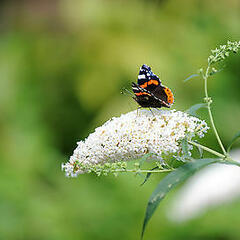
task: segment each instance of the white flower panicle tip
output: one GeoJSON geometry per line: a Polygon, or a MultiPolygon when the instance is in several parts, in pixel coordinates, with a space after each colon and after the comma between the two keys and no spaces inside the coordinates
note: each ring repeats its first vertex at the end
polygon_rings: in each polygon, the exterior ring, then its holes
{"type": "Polygon", "coordinates": [[[205,122],[195,117],[190,116],[186,113],[180,111],[170,110],[172,111],[155,109],[151,111],[144,109],[123,114],[119,117],[115,117],[108,121],[100,127],[96,128],[94,132],[92,133],[83,141],[78,142],[78,145],[70,159],[67,163],[62,165],[62,168],[65,172],[67,176],[77,176],[78,174],[86,172],[86,168],[83,170],[82,166],[90,166],[109,163],[138,159],[147,153],[151,153],[155,160],[160,161],[164,161],[164,158],[168,156],[181,156],[183,153],[180,142],[184,138],[190,140],[195,136],[203,137],[208,128],[205,122]]]}

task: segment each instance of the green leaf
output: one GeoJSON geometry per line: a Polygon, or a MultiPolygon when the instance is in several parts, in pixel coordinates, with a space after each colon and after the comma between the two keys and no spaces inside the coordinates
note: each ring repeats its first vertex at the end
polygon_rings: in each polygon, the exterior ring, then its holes
{"type": "Polygon", "coordinates": [[[183,152],[183,156],[185,159],[189,159],[190,157],[188,143],[186,138],[183,138],[181,141],[181,147],[183,152]]]}
{"type": "Polygon", "coordinates": [[[232,160],[223,160],[223,163],[226,164],[234,165],[240,167],[240,162],[239,162],[232,160]]]}
{"type": "MultiPolygon", "coordinates": [[[[199,158],[202,158],[203,156],[203,149],[198,146],[197,147],[199,154],[199,158]]],[[[198,143],[199,142],[195,140],[194,142],[198,143]]]]}
{"type": "MultiPolygon", "coordinates": [[[[144,185],[150,177],[152,173],[150,172],[148,173],[147,173],[145,178],[143,182],[142,182],[140,186],[144,185]]],[[[155,167],[151,169],[151,171],[154,170],[159,169],[159,167],[155,167]]]]}
{"type": "Polygon", "coordinates": [[[184,80],[182,81],[186,82],[195,77],[198,77],[200,75],[198,74],[193,74],[184,80]]]}
{"type": "Polygon", "coordinates": [[[207,107],[207,103],[198,103],[200,104],[196,104],[192,106],[191,106],[188,110],[184,111],[190,115],[195,116],[197,116],[196,111],[200,109],[201,108],[206,108],[207,107]]]}
{"type": "Polygon", "coordinates": [[[212,163],[218,162],[222,160],[214,158],[213,158],[210,158],[206,159],[198,159],[192,162],[187,163],[181,166],[177,169],[174,171],[170,173],[164,178],[163,178],[154,191],[149,199],[146,211],[142,229],[141,239],[142,239],[146,228],[147,224],[151,218],[159,204],[161,200],[165,197],[168,192],[179,184],[181,183],[192,175],[198,170],[212,163]]]}
{"type": "Polygon", "coordinates": [[[231,141],[227,149],[228,154],[234,142],[239,138],[240,138],[240,131],[236,134],[235,135],[231,141]]]}

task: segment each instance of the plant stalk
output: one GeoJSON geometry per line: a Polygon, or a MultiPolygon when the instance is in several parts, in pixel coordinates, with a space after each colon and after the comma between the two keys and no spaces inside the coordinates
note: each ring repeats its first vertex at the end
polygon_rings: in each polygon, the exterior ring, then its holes
{"type": "Polygon", "coordinates": [[[208,67],[207,67],[205,75],[203,75],[204,81],[205,99],[206,97],[208,112],[209,116],[212,127],[218,142],[222,150],[224,155],[227,156],[227,153],[222,143],[216,128],[214,123],[213,116],[211,110],[211,100],[209,99],[207,87],[207,80],[209,75],[208,74],[210,68],[210,64],[208,64],[208,67]]]}
{"type": "Polygon", "coordinates": [[[189,143],[202,149],[219,157],[223,159],[227,158],[226,157],[226,156],[222,154],[207,147],[192,141],[188,140],[188,144],[189,143]]]}
{"type": "Polygon", "coordinates": [[[143,173],[159,173],[170,172],[176,169],[170,169],[154,170],[149,170],[133,169],[117,169],[113,171],[118,172],[128,172],[143,173]]]}

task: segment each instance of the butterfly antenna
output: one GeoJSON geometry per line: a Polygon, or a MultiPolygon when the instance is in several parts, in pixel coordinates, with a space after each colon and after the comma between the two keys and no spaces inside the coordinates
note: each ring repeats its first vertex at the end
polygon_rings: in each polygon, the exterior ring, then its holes
{"type": "Polygon", "coordinates": [[[134,96],[133,92],[132,92],[129,90],[125,88],[121,90],[121,94],[124,94],[127,95],[125,94],[129,95],[134,96]]]}

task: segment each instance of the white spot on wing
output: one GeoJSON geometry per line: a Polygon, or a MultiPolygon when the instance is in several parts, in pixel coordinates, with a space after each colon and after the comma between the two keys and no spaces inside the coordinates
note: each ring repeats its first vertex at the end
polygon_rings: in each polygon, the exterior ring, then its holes
{"type": "Polygon", "coordinates": [[[138,75],[138,79],[142,79],[146,78],[144,74],[140,75],[138,75]]]}

